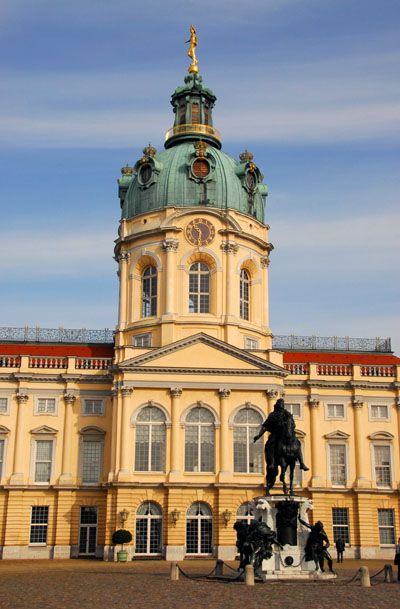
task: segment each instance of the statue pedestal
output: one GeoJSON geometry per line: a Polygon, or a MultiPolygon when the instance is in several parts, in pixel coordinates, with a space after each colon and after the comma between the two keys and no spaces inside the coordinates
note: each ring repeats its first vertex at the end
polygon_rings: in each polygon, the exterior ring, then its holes
{"type": "Polygon", "coordinates": [[[298,520],[298,516],[308,523],[307,511],[313,508],[311,501],[303,497],[289,497],[285,495],[272,495],[253,499],[254,519],[261,519],[275,532],[279,541],[283,546],[283,550],[276,545],[273,546],[274,552],[273,556],[262,563],[262,571],[267,579],[305,579],[309,580],[328,579],[334,579],[336,575],[315,570],[315,565],[314,561],[305,562],[304,557],[304,551],[309,532],[298,520]]]}

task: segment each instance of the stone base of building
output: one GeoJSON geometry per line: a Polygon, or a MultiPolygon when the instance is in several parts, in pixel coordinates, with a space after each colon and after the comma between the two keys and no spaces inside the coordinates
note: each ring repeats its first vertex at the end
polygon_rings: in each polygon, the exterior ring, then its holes
{"type": "Polygon", "coordinates": [[[237,556],[238,552],[236,545],[231,545],[229,546],[217,546],[215,550],[216,550],[216,557],[221,560],[226,561],[231,561],[235,560],[236,556],[237,556]]]}
{"type": "Polygon", "coordinates": [[[184,560],[185,556],[185,547],[181,545],[167,545],[165,548],[165,559],[168,561],[180,561],[184,560]]]}
{"type": "MultiPolygon", "coordinates": [[[[54,546],[3,546],[2,557],[4,560],[23,559],[50,559],[54,558],[54,546]]],[[[66,557],[69,558],[69,555],[66,557]]]]}

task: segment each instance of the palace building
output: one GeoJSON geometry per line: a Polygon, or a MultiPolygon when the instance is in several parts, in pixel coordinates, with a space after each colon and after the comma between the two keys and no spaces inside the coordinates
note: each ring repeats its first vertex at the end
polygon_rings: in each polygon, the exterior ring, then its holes
{"type": "Polygon", "coordinates": [[[347,543],[346,557],[391,557],[400,526],[400,359],[392,354],[389,340],[289,337],[273,337],[269,322],[268,270],[271,250],[264,210],[267,191],[261,170],[247,149],[236,159],[222,151],[221,136],[213,124],[214,93],[204,85],[195,62],[171,99],[175,123],[167,133],[163,152],[148,145],[134,165],[122,168],[118,191],[122,214],[115,247],[119,278],[119,314],[116,332],[0,329],[0,553],[4,559],[90,556],[113,560],[112,533],[123,526],[134,534],[129,550],[132,557],[163,557],[169,560],[212,555],[226,560],[235,557],[235,519],[251,519],[250,500],[264,493],[263,441],[252,441],[278,397],[284,396],[287,408],[292,412],[309,472],[296,471],[296,493],[313,500],[315,519],[322,520],[332,541],[341,535],[347,543]]]}

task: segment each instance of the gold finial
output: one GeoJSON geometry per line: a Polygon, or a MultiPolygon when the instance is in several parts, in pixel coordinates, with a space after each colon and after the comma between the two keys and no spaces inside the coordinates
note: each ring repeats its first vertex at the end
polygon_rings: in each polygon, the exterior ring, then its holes
{"type": "Polygon", "coordinates": [[[149,143],[143,150],[144,155],[146,156],[153,157],[155,156],[157,151],[155,147],[154,147],[149,143]]]}
{"type": "Polygon", "coordinates": [[[245,151],[239,155],[240,160],[243,162],[252,161],[253,159],[253,154],[246,149],[245,150],[245,151]]]}
{"type": "Polygon", "coordinates": [[[133,168],[131,167],[127,164],[127,165],[121,168],[121,174],[124,175],[133,175],[133,168]]]}
{"type": "Polygon", "coordinates": [[[185,43],[191,43],[188,50],[187,55],[191,58],[192,62],[188,69],[188,73],[199,73],[198,65],[198,61],[196,57],[195,51],[198,41],[196,29],[192,24],[190,27],[190,39],[185,43]]]}
{"type": "Polygon", "coordinates": [[[204,159],[206,155],[206,150],[208,146],[209,145],[205,142],[201,140],[200,140],[194,144],[194,146],[196,150],[196,154],[199,159],[204,159]]]}

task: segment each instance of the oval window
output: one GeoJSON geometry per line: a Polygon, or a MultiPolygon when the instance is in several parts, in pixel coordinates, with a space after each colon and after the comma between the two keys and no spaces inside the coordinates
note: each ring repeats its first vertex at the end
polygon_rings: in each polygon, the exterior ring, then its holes
{"type": "Polygon", "coordinates": [[[152,168],[150,164],[144,164],[140,169],[140,179],[143,184],[145,184],[149,182],[151,178],[152,174],[152,168]]]}
{"type": "Polygon", "coordinates": [[[192,170],[194,175],[199,178],[203,178],[207,176],[208,175],[210,171],[210,167],[208,162],[204,159],[196,159],[193,164],[192,166],[192,170]]]}
{"type": "Polygon", "coordinates": [[[246,176],[246,183],[248,187],[248,188],[253,189],[255,188],[256,182],[255,176],[253,172],[248,172],[246,176]]]}

